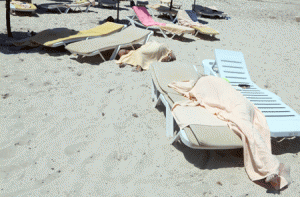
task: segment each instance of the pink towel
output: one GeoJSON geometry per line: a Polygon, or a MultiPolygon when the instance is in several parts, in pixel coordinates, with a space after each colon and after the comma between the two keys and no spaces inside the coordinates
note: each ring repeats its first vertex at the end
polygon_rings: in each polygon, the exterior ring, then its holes
{"type": "Polygon", "coordinates": [[[133,8],[137,16],[143,25],[148,26],[164,26],[167,24],[163,23],[155,22],[145,7],[141,7],[133,6],[133,8]]]}

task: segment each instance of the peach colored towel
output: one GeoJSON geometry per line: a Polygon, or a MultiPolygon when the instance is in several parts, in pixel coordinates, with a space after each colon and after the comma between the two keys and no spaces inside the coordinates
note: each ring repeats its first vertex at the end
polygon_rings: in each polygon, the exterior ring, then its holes
{"type": "Polygon", "coordinates": [[[151,26],[164,26],[167,24],[163,23],[155,22],[145,7],[141,7],[133,6],[133,8],[137,16],[143,25],[148,26],[146,27],[151,26]]]}
{"type": "MultiPolygon", "coordinates": [[[[220,119],[227,122],[229,128],[242,138],[243,144],[245,169],[250,179],[254,181],[260,180],[266,178],[266,182],[270,182],[277,190],[281,189],[290,183],[289,168],[284,167],[271,152],[270,132],[265,117],[260,110],[244,97],[241,93],[237,91],[228,83],[223,79],[212,76],[204,76],[197,81],[193,87],[193,81],[183,82],[173,82],[168,86],[190,99],[186,102],[178,102],[174,104],[172,111],[174,115],[181,113],[180,107],[196,107],[204,107],[211,113],[215,115],[220,119]]],[[[182,123],[179,125],[188,125],[188,123],[182,123]]]]}
{"type": "Polygon", "coordinates": [[[128,64],[134,66],[141,66],[144,70],[148,70],[151,63],[156,62],[156,61],[161,62],[161,60],[167,56],[171,53],[171,50],[166,46],[168,45],[160,43],[153,41],[152,42],[148,42],[144,45],[139,48],[140,49],[130,51],[128,54],[122,56],[116,63],[119,64],[128,64]]]}

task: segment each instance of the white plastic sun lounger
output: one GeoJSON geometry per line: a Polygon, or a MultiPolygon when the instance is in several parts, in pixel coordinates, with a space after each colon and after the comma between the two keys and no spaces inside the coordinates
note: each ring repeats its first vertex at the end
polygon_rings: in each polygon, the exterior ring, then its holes
{"type": "Polygon", "coordinates": [[[50,10],[57,9],[61,14],[63,13],[67,14],[71,8],[74,8],[74,12],[77,9],[79,9],[81,13],[82,12],[81,7],[86,7],[85,12],[87,13],[89,9],[92,4],[91,2],[86,2],[79,4],[75,3],[67,4],[60,3],[46,4],[41,4],[40,6],[43,8],[50,10]],[[64,13],[60,8],[61,8],[65,9],[64,13]]]}
{"type": "Polygon", "coordinates": [[[215,49],[215,54],[216,60],[204,60],[202,64],[205,74],[210,75],[218,76],[223,78],[227,78],[234,87],[239,91],[249,100],[260,109],[265,116],[267,120],[271,133],[271,137],[279,137],[300,136],[300,116],[292,109],[284,103],[282,101],[280,97],[273,93],[267,90],[258,87],[255,83],[251,81],[244,58],[243,54],[240,52],[215,49]],[[249,87],[245,89],[238,86],[241,85],[246,85],[249,87]]]}
{"type": "Polygon", "coordinates": [[[152,77],[152,100],[155,108],[161,104],[165,105],[166,115],[166,133],[167,137],[173,137],[172,144],[180,139],[188,147],[195,149],[229,149],[242,148],[243,146],[242,141],[234,132],[229,129],[226,122],[222,121],[211,114],[204,108],[200,108],[202,112],[196,116],[201,116],[202,124],[200,125],[191,125],[180,130],[174,138],[175,129],[174,124],[176,122],[171,112],[172,107],[175,102],[187,99],[172,89],[167,86],[173,81],[197,80],[199,76],[193,66],[175,62],[166,63],[158,62],[159,63],[152,64],[150,69],[152,77]]]}
{"type": "Polygon", "coordinates": [[[114,49],[114,51],[111,56],[110,60],[116,59],[115,58],[118,52],[121,48],[131,47],[135,49],[133,45],[134,44],[142,43],[143,44],[147,43],[150,37],[153,33],[152,31],[142,29],[131,26],[125,29],[120,32],[113,34],[104,38],[98,38],[91,40],[87,40],[74,43],[71,44],[66,47],[67,51],[68,50],[73,54],[75,54],[85,56],[91,56],[100,55],[100,57],[104,60],[102,61],[106,61],[102,54],[103,51],[108,51],[106,50],[114,49]]]}

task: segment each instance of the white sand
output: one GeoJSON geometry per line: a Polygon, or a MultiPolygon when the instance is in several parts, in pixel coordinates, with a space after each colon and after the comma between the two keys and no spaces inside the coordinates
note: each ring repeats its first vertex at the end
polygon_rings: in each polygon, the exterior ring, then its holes
{"type": "MultiPolygon", "coordinates": [[[[182,196],[273,196],[275,192],[262,183],[257,184],[250,181],[244,169],[241,150],[211,151],[193,150],[179,143],[171,146],[165,135],[165,115],[152,107],[150,88],[150,72],[135,73],[131,67],[119,68],[113,61],[103,62],[99,56],[84,58],[78,61],[61,47],[57,49],[45,49],[39,48],[27,50],[5,45],[7,39],[5,21],[5,1],[0,1],[0,7],[1,79],[0,92],[1,96],[0,187],[0,196],[182,196]]],[[[300,114],[300,69],[299,65],[300,23],[295,22],[295,16],[299,15],[300,4],[297,0],[280,2],[271,0],[257,1],[236,0],[198,1],[198,5],[214,5],[229,14],[232,20],[201,19],[220,32],[220,40],[212,41],[187,35],[185,42],[154,36],[149,39],[168,44],[174,52],[179,62],[200,65],[203,59],[214,59],[214,48],[242,51],[245,57],[251,77],[261,88],[267,88],[281,97],[284,102],[300,114]]],[[[64,27],[80,30],[92,28],[110,15],[116,17],[116,10],[92,7],[90,13],[77,13],[63,14],[38,12],[38,17],[11,16],[12,30],[16,39],[25,38],[27,30],[38,32],[48,28],[64,27]]],[[[281,161],[291,166],[293,183],[286,190],[279,192],[284,196],[300,196],[300,159],[298,155],[300,148],[300,139],[296,138],[278,143],[274,139],[272,143],[273,151],[281,161]]],[[[128,2],[122,2],[120,16],[122,20],[132,12],[128,2]]],[[[185,4],[185,9],[190,9],[193,1],[189,0],[185,4]]],[[[51,3],[52,1],[40,0],[33,3],[51,3]]]]}

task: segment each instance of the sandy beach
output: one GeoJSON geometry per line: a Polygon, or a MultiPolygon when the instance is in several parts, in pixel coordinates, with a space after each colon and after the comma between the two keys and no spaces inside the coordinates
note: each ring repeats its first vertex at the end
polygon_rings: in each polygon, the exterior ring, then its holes
{"type": "MultiPolygon", "coordinates": [[[[39,8],[34,16],[11,16],[11,25],[14,38],[7,38],[5,19],[5,1],[0,1],[0,76],[1,80],[0,93],[1,97],[0,114],[1,123],[0,154],[0,196],[6,197],[37,196],[151,196],[231,196],[235,197],[254,196],[300,196],[300,137],[282,140],[272,138],[272,152],[281,161],[291,167],[292,184],[282,191],[276,191],[263,181],[252,182],[245,171],[242,150],[194,150],[179,142],[171,145],[165,131],[166,126],[164,113],[153,107],[151,96],[151,76],[149,71],[133,72],[134,67],[128,66],[121,68],[113,61],[103,62],[100,56],[86,57],[78,59],[62,47],[54,48],[39,47],[35,48],[13,46],[6,42],[27,37],[27,31],[39,32],[49,28],[65,27],[76,30],[90,29],[102,23],[109,16],[116,18],[117,13],[115,9],[91,7],[89,13],[71,12],[63,15],[56,11],[50,12],[39,8]]],[[[283,102],[300,114],[300,55],[300,22],[296,22],[295,17],[300,15],[300,2],[296,0],[197,0],[197,5],[214,6],[228,14],[230,20],[203,18],[198,18],[221,33],[215,39],[201,35],[197,36],[185,35],[183,39],[166,39],[158,34],[149,39],[166,44],[175,53],[177,62],[193,65],[201,65],[202,60],[215,58],[214,49],[241,51],[244,55],[252,80],[259,86],[269,90],[281,97],[283,102]]],[[[125,17],[133,14],[129,1],[121,1],[120,19],[125,22],[125,17]]],[[[183,1],[183,9],[191,9],[194,0],[183,1]]],[[[65,2],[66,1],[33,1],[34,4],[65,2]]],[[[159,1],[149,0],[150,5],[159,1]]],[[[106,56],[110,55],[112,51],[107,51],[106,56]]],[[[173,0],[178,4],[182,0],[173,0]]]]}

